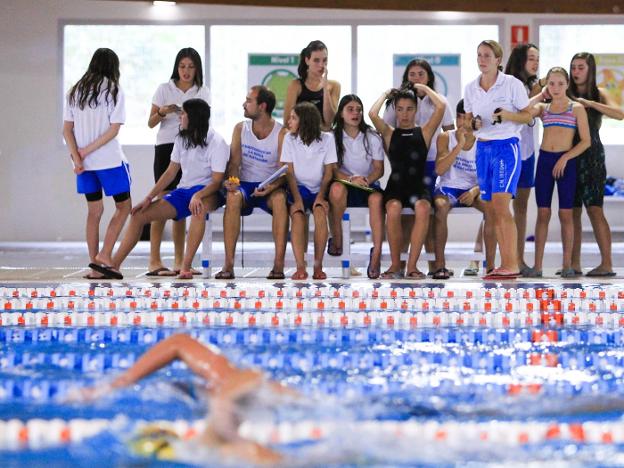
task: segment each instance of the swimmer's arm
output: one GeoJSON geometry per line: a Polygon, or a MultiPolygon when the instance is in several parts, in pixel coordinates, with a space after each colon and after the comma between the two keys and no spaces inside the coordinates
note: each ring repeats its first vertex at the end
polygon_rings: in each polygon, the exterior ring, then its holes
{"type": "Polygon", "coordinates": [[[225,176],[224,172],[212,172],[211,178],[211,182],[205,186],[200,190],[192,196],[201,199],[207,197],[214,194],[219,191],[222,185],[225,176]]]}
{"type": "Polygon", "coordinates": [[[366,178],[367,182],[369,186],[383,177],[384,173],[384,161],[380,160],[373,160],[373,168],[370,174],[366,178]]]}
{"type": "Polygon", "coordinates": [[[327,128],[331,127],[333,121],[337,110],[338,103],[340,96],[341,86],[339,82],[334,80],[328,80],[327,85],[323,94],[323,119],[327,128]]]}
{"type": "Polygon", "coordinates": [[[600,112],[604,115],[613,119],[620,120],[624,120],[624,111],[615,103],[610,95],[603,88],[599,88],[600,98],[600,102],[586,100],[588,107],[594,108],[600,112]]]}
{"type": "Polygon", "coordinates": [[[296,103],[297,98],[301,92],[301,82],[297,79],[293,79],[290,83],[287,89],[287,92],[284,104],[283,125],[286,128],[288,128],[288,121],[290,117],[291,112],[294,107],[296,103]]]}
{"type": "Polygon", "coordinates": [[[380,110],[384,103],[389,97],[391,94],[391,90],[387,90],[377,99],[369,111],[368,115],[377,131],[380,133],[387,148],[389,146],[390,141],[394,128],[387,124],[379,115],[380,110]]]}
{"type": "Polygon", "coordinates": [[[89,144],[84,148],[79,149],[79,153],[83,159],[93,152],[106,144],[117,136],[121,127],[121,123],[111,123],[108,129],[100,136],[95,140],[89,144]]]}
{"type": "Polygon", "coordinates": [[[445,112],[446,106],[445,102],[442,99],[436,92],[427,86],[422,84],[414,84],[413,87],[415,91],[424,91],[434,105],[435,109],[431,117],[422,127],[423,136],[428,147],[430,147],[432,139],[441,122],[445,112]]]}
{"type": "Polygon", "coordinates": [[[569,160],[575,158],[581,154],[591,146],[591,140],[587,115],[587,112],[581,104],[575,103],[573,107],[573,112],[577,119],[578,134],[580,138],[579,142],[561,157],[569,160]]]}
{"type": "Polygon", "coordinates": [[[231,191],[236,191],[240,185],[229,181],[229,178],[240,178],[240,168],[242,160],[241,137],[241,132],[243,123],[239,122],[235,126],[233,130],[230,148],[230,155],[226,170],[226,179],[223,185],[226,190],[231,191]]]}
{"type": "Polygon", "coordinates": [[[83,163],[79,153],[73,129],[74,129],[74,121],[64,121],[62,133],[69,150],[73,163],[76,168],[82,168],[83,163]]]}
{"type": "Polygon", "coordinates": [[[167,168],[150,191],[146,197],[151,201],[154,198],[163,192],[168,185],[174,180],[177,174],[180,169],[180,164],[171,160],[167,168]]]}
{"type": "Polygon", "coordinates": [[[449,136],[447,132],[441,132],[437,139],[437,152],[435,164],[435,171],[437,175],[442,175],[448,171],[455,161],[463,146],[458,143],[453,149],[449,150],[449,136]]]}

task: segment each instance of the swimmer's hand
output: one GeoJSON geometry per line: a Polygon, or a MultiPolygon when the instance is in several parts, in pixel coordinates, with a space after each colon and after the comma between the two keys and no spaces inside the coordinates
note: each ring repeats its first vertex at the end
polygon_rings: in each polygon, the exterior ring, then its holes
{"type": "MultiPolygon", "coordinates": [[[[542,98],[543,100],[547,100],[552,98],[549,92],[547,87],[544,87],[541,92],[542,98]]],[[[576,100],[579,102],[580,102],[582,98],[580,98],[576,100]]]]}
{"type": "Polygon", "coordinates": [[[553,178],[558,179],[562,177],[563,177],[564,173],[568,160],[567,156],[563,156],[558,159],[558,160],[556,164],[554,165],[552,173],[553,177],[553,178]]]}
{"type": "Polygon", "coordinates": [[[467,130],[463,127],[459,127],[456,132],[457,146],[461,149],[462,149],[466,142],[467,130]]]}
{"type": "Polygon", "coordinates": [[[135,214],[141,211],[142,211],[151,205],[152,201],[150,197],[146,197],[146,198],[132,208],[131,213],[131,214],[135,214]]]}
{"type": "Polygon", "coordinates": [[[189,210],[192,214],[196,216],[200,215],[204,208],[203,202],[201,196],[198,196],[198,193],[195,193],[192,197],[190,202],[189,205],[189,210]]]}
{"type": "Polygon", "coordinates": [[[98,400],[106,395],[111,393],[113,389],[110,384],[101,384],[95,387],[91,387],[71,388],[62,400],[65,403],[89,403],[98,400]]]}
{"type": "Polygon", "coordinates": [[[253,197],[262,197],[266,196],[271,192],[270,187],[271,189],[270,185],[268,185],[261,188],[260,187],[256,187],[251,195],[253,197]]]}
{"type": "Polygon", "coordinates": [[[238,177],[230,176],[223,184],[224,188],[228,191],[230,192],[234,192],[239,189],[238,188],[240,185],[240,181],[238,177]]]}
{"type": "Polygon", "coordinates": [[[368,187],[369,185],[367,178],[364,176],[355,175],[357,176],[351,176],[349,180],[351,183],[359,185],[363,187],[368,187]]]}
{"type": "Polygon", "coordinates": [[[478,187],[473,187],[472,189],[468,190],[462,194],[458,197],[458,201],[464,205],[469,206],[471,206],[479,193],[479,191],[478,187]]]}
{"type": "Polygon", "coordinates": [[[78,175],[84,172],[84,168],[81,157],[79,156],[74,157],[73,155],[69,155],[72,161],[73,168],[73,172],[78,175]]]}

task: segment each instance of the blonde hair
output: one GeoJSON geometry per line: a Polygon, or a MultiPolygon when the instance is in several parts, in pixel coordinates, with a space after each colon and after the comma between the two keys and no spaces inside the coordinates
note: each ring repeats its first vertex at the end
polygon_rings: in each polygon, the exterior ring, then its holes
{"type": "Polygon", "coordinates": [[[498,68],[499,71],[503,71],[502,63],[503,53],[503,49],[501,45],[497,41],[491,40],[483,40],[477,47],[485,46],[489,47],[494,53],[495,58],[498,58],[500,61],[498,68]]]}

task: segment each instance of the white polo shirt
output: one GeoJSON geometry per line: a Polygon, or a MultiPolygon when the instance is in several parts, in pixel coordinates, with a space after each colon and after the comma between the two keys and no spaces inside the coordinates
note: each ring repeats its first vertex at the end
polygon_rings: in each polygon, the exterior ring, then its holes
{"type": "Polygon", "coordinates": [[[229,159],[229,146],[222,137],[210,127],[207,137],[207,146],[203,147],[197,146],[186,149],[184,146],[184,140],[179,136],[175,136],[174,145],[171,156],[171,161],[181,164],[182,176],[177,188],[188,188],[199,185],[208,185],[212,180],[212,172],[220,172],[224,173],[229,159]]]}
{"type": "MultiPolygon", "coordinates": [[[[159,85],[152,99],[152,103],[159,107],[175,104],[181,107],[184,102],[193,98],[200,98],[210,104],[210,92],[207,86],[203,86],[199,88],[194,84],[188,91],[184,92],[176,86],[175,82],[172,78],[169,82],[159,85]]],[[[172,143],[179,131],[179,114],[173,112],[166,115],[160,122],[156,141],[156,145],[172,143]]]]}
{"type": "Polygon", "coordinates": [[[366,150],[364,136],[363,132],[358,132],[355,138],[352,138],[343,130],[343,141],[344,151],[343,164],[340,169],[350,176],[367,176],[373,171],[373,161],[383,161],[385,154],[381,137],[373,130],[367,131],[368,153],[366,150]]]}
{"type": "MultiPolygon", "coordinates": [[[[116,105],[111,94],[106,99],[106,92],[107,82],[105,81],[98,97],[98,105],[94,108],[89,106],[88,101],[83,110],[77,105],[78,95],[74,105],[70,105],[68,93],[63,116],[64,121],[73,122],[74,126],[73,131],[78,148],[84,148],[102,135],[115,123],[123,124],[125,120],[125,100],[123,91],[119,87],[116,105]]],[[[100,170],[114,168],[127,161],[117,137],[113,139],[91,153],[84,159],[83,164],[85,170],[100,170]]]]}
{"type": "Polygon", "coordinates": [[[337,158],[334,138],[332,133],[325,132],[321,132],[321,140],[313,141],[309,146],[304,144],[300,138],[291,134],[286,135],[283,142],[281,158],[281,162],[293,164],[294,172],[297,183],[304,186],[313,193],[319,193],[325,165],[337,163],[337,158]]]}
{"type": "MultiPolygon", "coordinates": [[[[431,140],[427,156],[427,161],[435,161],[437,154],[437,137],[441,132],[443,126],[450,126],[454,125],[453,113],[445,96],[439,94],[445,105],[444,113],[440,124],[436,130],[431,140]]],[[[418,98],[417,108],[415,118],[415,125],[422,126],[426,124],[432,116],[435,110],[435,105],[428,95],[423,98],[418,98]]],[[[397,127],[395,107],[392,102],[384,112],[383,119],[387,124],[395,128],[397,127]]]]}
{"type": "Polygon", "coordinates": [[[499,72],[495,83],[487,92],[481,87],[480,82],[481,75],[466,86],[464,94],[464,106],[466,113],[472,113],[473,117],[481,116],[482,128],[474,133],[479,139],[492,140],[502,140],[514,137],[519,137],[523,124],[510,121],[504,121],[499,124],[492,124],[492,116],[496,108],[500,108],[512,112],[517,112],[529,106],[529,99],[523,83],[515,77],[499,72]]]}

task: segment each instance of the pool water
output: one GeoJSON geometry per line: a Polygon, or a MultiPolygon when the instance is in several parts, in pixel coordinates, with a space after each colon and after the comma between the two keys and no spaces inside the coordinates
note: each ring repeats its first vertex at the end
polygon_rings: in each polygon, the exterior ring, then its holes
{"type": "MultiPolygon", "coordinates": [[[[202,342],[216,344],[237,366],[258,368],[302,393],[304,398],[276,403],[252,411],[240,431],[285,453],[291,465],[393,465],[552,461],[605,465],[624,463],[624,330],[619,329],[624,308],[624,288],[575,285],[560,286],[457,284],[410,287],[403,285],[264,285],[239,283],[234,287],[200,283],[187,285],[9,285],[0,290],[0,466],[27,466],[102,461],[101,450],[106,447],[106,464],[157,463],[134,455],[127,443],[141,424],[151,420],[199,430],[208,407],[199,382],[182,363],[173,364],[135,385],[88,404],[67,402],[70,392],[112,377],[130,366],[148,347],[174,333],[188,333],[202,342]]],[[[184,463],[214,465],[218,459],[190,457],[184,463]]]]}

